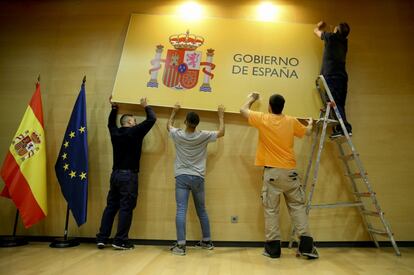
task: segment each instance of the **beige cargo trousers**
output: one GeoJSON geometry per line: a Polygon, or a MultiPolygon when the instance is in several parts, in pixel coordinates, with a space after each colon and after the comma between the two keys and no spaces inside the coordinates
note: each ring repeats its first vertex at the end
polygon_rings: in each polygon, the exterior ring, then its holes
{"type": "Polygon", "coordinates": [[[295,228],[296,234],[299,236],[311,236],[309,230],[305,204],[305,193],[303,189],[296,170],[292,169],[285,169],[269,167],[265,167],[263,176],[262,199],[264,208],[265,228],[265,236],[267,241],[281,240],[279,222],[280,200],[280,195],[283,194],[285,199],[290,216],[295,228]]]}

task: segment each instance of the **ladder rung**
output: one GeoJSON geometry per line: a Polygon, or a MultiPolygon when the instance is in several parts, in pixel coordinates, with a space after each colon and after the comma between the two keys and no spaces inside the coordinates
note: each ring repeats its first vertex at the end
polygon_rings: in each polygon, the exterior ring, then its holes
{"type": "Polygon", "coordinates": [[[366,172],[364,176],[360,173],[358,171],[357,173],[349,174],[345,174],[345,175],[355,179],[358,178],[364,178],[362,177],[366,176],[369,174],[367,173],[366,172]]]}
{"type": "Polygon", "coordinates": [[[376,195],[376,193],[374,192],[354,192],[354,196],[355,195],[359,197],[370,197],[376,195]]]}
{"type": "Polygon", "coordinates": [[[364,204],[361,202],[338,202],[340,203],[324,204],[314,205],[310,205],[310,208],[329,208],[346,207],[356,207],[361,206],[364,204]]]}
{"type": "Polygon", "coordinates": [[[364,210],[361,212],[366,215],[373,216],[380,216],[380,212],[376,211],[364,210]]]}
{"type": "Polygon", "coordinates": [[[345,161],[354,160],[355,158],[355,156],[359,156],[359,153],[355,153],[357,154],[351,154],[339,156],[339,158],[345,161]]]}
{"type": "Polygon", "coordinates": [[[338,121],[333,119],[329,119],[321,118],[315,123],[320,123],[326,121],[329,123],[338,123],[338,121]]]}
{"type": "Polygon", "coordinates": [[[381,235],[389,236],[387,235],[389,234],[385,231],[381,231],[383,230],[376,229],[369,227],[368,226],[368,231],[369,231],[376,234],[381,235]]]}

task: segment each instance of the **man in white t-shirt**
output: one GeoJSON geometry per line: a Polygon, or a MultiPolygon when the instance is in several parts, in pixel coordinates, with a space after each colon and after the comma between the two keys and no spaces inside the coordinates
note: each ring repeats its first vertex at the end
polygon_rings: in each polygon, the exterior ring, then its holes
{"type": "Polygon", "coordinates": [[[218,108],[219,126],[218,131],[200,131],[196,130],[200,120],[198,114],[194,112],[187,112],[185,123],[186,129],[181,129],[173,127],[175,116],[181,106],[177,103],[173,108],[172,112],[167,125],[167,129],[175,144],[176,151],[175,168],[175,172],[176,186],[175,190],[176,196],[176,221],[177,241],[171,249],[172,253],[178,255],[186,255],[186,215],[188,204],[188,199],[190,192],[192,193],[195,207],[200,221],[203,236],[201,241],[195,246],[206,249],[214,249],[211,239],[209,221],[205,206],[205,201],[204,182],[206,165],[207,149],[208,143],[216,141],[217,138],[223,137],[225,132],[224,121],[224,108],[221,104],[218,108]]]}

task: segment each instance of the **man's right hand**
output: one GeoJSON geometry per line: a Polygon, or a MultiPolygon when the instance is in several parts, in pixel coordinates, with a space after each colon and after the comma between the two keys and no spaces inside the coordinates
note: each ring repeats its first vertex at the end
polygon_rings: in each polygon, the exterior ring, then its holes
{"type": "Polygon", "coordinates": [[[326,27],[326,23],[323,21],[321,21],[317,23],[317,26],[319,30],[324,29],[326,27]]]}
{"type": "Polygon", "coordinates": [[[260,95],[260,94],[256,92],[253,92],[249,94],[248,97],[252,102],[254,102],[259,99],[260,95]]]}
{"type": "Polygon", "coordinates": [[[110,103],[112,107],[117,108],[118,107],[117,103],[113,102],[112,101],[112,94],[109,98],[109,103],[110,103]]]}
{"type": "Polygon", "coordinates": [[[224,113],[225,109],[224,105],[219,105],[217,111],[218,109],[218,114],[219,118],[224,118],[224,113]]]}
{"type": "Polygon", "coordinates": [[[140,99],[140,105],[145,108],[147,106],[148,106],[147,102],[147,98],[145,97],[144,97],[140,99]]]}
{"type": "Polygon", "coordinates": [[[178,112],[181,107],[179,103],[177,102],[173,107],[173,111],[176,112],[178,112]]]}

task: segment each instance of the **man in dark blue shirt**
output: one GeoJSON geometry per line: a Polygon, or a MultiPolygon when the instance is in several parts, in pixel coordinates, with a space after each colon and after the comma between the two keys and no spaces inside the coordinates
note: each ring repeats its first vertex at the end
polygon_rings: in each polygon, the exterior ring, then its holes
{"type": "MultiPolygon", "coordinates": [[[[350,31],[350,26],[346,23],[341,23],[335,27],[333,32],[326,31],[326,23],[322,21],[317,24],[314,32],[320,39],[324,41],[324,49],[321,72],[327,83],[337,106],[346,128],[349,134],[352,135],[352,127],[347,120],[345,110],[345,105],[347,93],[347,87],[348,77],[345,66],[348,43],[347,37],[350,31]]],[[[342,136],[343,132],[340,125],[337,125],[333,130],[332,138],[342,136]]]]}
{"type": "Polygon", "coordinates": [[[96,240],[98,249],[104,248],[110,235],[115,215],[119,210],[117,231],[112,246],[116,249],[121,249],[125,250],[134,248],[133,244],[129,243],[128,235],[132,220],[132,214],[137,202],[138,190],[138,176],[140,159],[143,139],[155,123],[156,119],[155,113],[147,103],[146,97],[140,100],[140,105],[145,108],[146,115],[146,119],[138,125],[135,119],[131,114],[125,114],[121,116],[120,121],[121,126],[119,129],[116,124],[116,118],[118,111],[118,105],[112,102],[110,97],[112,109],[108,121],[108,126],[111,138],[113,149],[113,168],[110,180],[110,188],[107,199],[107,205],[103,213],[101,224],[96,240]]]}

